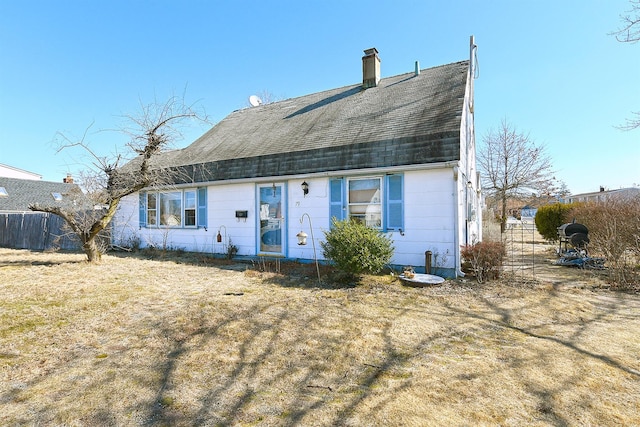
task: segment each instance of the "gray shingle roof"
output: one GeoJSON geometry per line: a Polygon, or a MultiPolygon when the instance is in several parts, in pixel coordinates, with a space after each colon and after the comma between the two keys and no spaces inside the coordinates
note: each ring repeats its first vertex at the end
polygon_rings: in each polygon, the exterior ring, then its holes
{"type": "Polygon", "coordinates": [[[319,172],[333,170],[369,168],[449,161],[460,159],[460,123],[466,87],[469,61],[463,61],[422,70],[418,76],[411,73],[381,79],[378,86],[364,90],[360,84],[330,90],[233,112],[188,147],[163,154],[158,161],[164,167],[180,167],[181,172],[176,175],[176,181],[193,182],[319,172]]]}
{"type": "Polygon", "coordinates": [[[7,196],[0,196],[0,212],[24,212],[29,211],[29,205],[35,203],[48,206],[73,206],[77,206],[82,203],[87,203],[87,200],[77,184],[71,184],[45,181],[0,177],[0,187],[6,188],[7,196]],[[56,201],[51,193],[58,193],[63,196],[61,201],[56,201]]]}

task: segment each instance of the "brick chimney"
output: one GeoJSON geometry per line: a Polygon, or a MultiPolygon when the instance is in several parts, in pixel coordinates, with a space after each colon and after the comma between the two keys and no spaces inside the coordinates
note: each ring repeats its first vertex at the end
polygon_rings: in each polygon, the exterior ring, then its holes
{"type": "Polygon", "coordinates": [[[371,48],[364,51],[365,55],[362,57],[363,69],[363,88],[365,89],[373,87],[376,87],[380,80],[380,59],[376,48],[371,48]]]}
{"type": "Polygon", "coordinates": [[[63,183],[73,184],[74,182],[74,181],[71,174],[69,172],[65,178],[63,178],[63,183]]]}

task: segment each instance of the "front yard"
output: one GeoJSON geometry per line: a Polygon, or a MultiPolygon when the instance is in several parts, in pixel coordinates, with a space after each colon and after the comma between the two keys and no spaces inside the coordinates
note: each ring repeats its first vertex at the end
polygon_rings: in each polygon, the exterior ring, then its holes
{"type": "Polygon", "coordinates": [[[87,265],[82,254],[46,253],[0,249],[0,425],[285,425],[385,425],[640,425],[640,296],[597,289],[578,271],[573,279],[478,284],[471,281],[458,281],[423,289],[404,287],[390,276],[373,278],[356,287],[317,286],[312,267],[308,276],[259,273],[243,264],[185,262],[179,258],[159,260],[107,255],[101,265],[87,265]]]}

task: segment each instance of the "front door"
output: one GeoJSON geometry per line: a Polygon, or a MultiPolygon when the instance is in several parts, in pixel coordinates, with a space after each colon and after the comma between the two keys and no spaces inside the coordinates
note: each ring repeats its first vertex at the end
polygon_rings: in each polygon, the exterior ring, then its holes
{"type": "Polygon", "coordinates": [[[277,255],[284,255],[284,209],[285,209],[283,200],[284,184],[259,185],[259,198],[258,203],[259,209],[258,240],[259,253],[267,253],[277,255]]]}

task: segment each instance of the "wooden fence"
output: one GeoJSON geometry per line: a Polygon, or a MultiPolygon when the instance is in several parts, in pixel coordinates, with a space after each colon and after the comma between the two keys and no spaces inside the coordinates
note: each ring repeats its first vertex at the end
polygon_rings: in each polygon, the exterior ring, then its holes
{"type": "Polygon", "coordinates": [[[27,213],[0,213],[0,247],[19,249],[42,250],[60,249],[69,250],[79,250],[81,246],[78,239],[64,227],[65,221],[58,216],[50,213],[27,213]]]}

